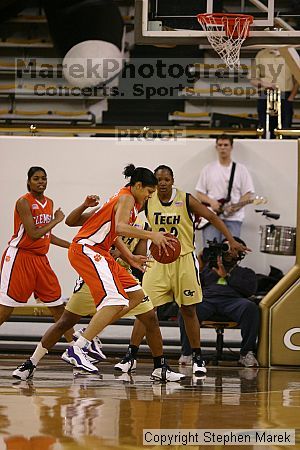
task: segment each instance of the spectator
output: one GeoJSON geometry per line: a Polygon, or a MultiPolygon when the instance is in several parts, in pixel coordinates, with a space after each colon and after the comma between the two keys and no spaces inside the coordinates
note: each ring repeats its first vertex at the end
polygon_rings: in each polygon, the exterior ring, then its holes
{"type": "MultiPolygon", "coordinates": [[[[293,76],[285,60],[281,55],[278,49],[272,48],[267,48],[259,51],[255,58],[255,78],[251,78],[251,83],[258,88],[259,94],[257,105],[259,120],[259,125],[265,130],[264,137],[266,137],[266,120],[267,98],[267,89],[274,89],[279,88],[281,92],[281,120],[283,129],[291,128],[293,115],[293,101],[297,94],[299,85],[293,76]]],[[[274,129],[278,127],[278,120],[277,116],[270,116],[270,124],[269,129],[271,138],[275,138],[274,129]]]]}
{"type": "MultiPolygon", "coordinates": [[[[233,137],[224,134],[216,138],[216,148],[218,155],[218,159],[203,168],[196,186],[196,197],[203,203],[212,208],[215,213],[220,214],[221,218],[233,235],[240,237],[241,228],[244,217],[244,211],[243,204],[253,197],[254,189],[253,182],[247,169],[242,163],[236,163],[234,173],[233,168],[234,164],[231,157],[233,146],[233,137]],[[232,188],[229,190],[229,183],[233,173],[232,188]]],[[[219,242],[225,237],[213,225],[201,218],[200,227],[203,232],[203,246],[205,246],[207,241],[215,239],[219,242]]]]}
{"type": "MultiPolygon", "coordinates": [[[[213,315],[217,314],[224,315],[226,319],[237,322],[241,329],[242,340],[240,354],[239,364],[248,367],[259,366],[255,356],[256,344],[259,328],[259,308],[254,301],[248,300],[256,291],[257,284],[255,272],[249,268],[239,266],[238,264],[244,257],[246,253],[240,252],[237,257],[233,257],[230,250],[222,255],[214,259],[213,254],[209,248],[204,251],[203,258],[205,262],[204,268],[200,275],[201,282],[203,293],[203,302],[196,305],[197,314],[199,321],[209,320],[213,315]]],[[[182,364],[190,364],[192,351],[185,331],[183,318],[179,315],[179,320],[182,350],[182,355],[179,361],[182,364]]],[[[244,245],[246,245],[241,239],[235,237],[236,240],[244,245]]]]}

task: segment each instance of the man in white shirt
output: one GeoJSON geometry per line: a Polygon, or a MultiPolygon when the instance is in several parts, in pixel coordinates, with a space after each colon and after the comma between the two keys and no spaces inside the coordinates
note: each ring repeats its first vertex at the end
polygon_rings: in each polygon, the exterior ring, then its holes
{"type": "MultiPolygon", "coordinates": [[[[221,218],[234,236],[240,237],[242,223],[245,215],[243,205],[253,197],[254,191],[253,181],[246,167],[240,163],[236,163],[230,196],[230,201],[223,203],[228,195],[228,189],[233,163],[231,157],[233,146],[233,138],[225,134],[217,137],[216,142],[216,148],[219,158],[215,161],[206,165],[201,172],[199,179],[196,185],[196,197],[202,202],[212,209],[215,213],[220,214],[221,218]],[[235,205],[240,203],[242,205],[235,205]],[[225,209],[224,213],[221,212],[225,209]]],[[[203,246],[206,246],[208,240],[210,241],[215,238],[220,243],[224,237],[215,227],[208,223],[202,228],[203,234],[203,246]]]]}
{"type": "MultiPolygon", "coordinates": [[[[298,91],[299,86],[297,82],[294,78],[285,60],[280,54],[279,50],[274,48],[267,48],[259,51],[255,58],[255,76],[250,80],[252,84],[258,88],[259,92],[259,97],[257,105],[259,120],[259,125],[266,131],[266,112],[267,104],[266,93],[267,89],[272,89],[279,88],[281,92],[281,114],[282,128],[284,129],[291,128],[293,115],[293,101],[298,91]]],[[[270,116],[270,126],[271,138],[275,138],[274,129],[278,127],[277,116],[270,116]]]]}

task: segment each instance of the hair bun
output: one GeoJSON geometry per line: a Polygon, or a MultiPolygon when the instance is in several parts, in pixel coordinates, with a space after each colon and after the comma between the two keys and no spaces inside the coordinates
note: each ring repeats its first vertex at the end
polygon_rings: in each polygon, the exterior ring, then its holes
{"type": "Polygon", "coordinates": [[[123,173],[126,179],[127,178],[128,178],[132,176],[133,175],[136,168],[135,168],[134,164],[131,163],[127,165],[124,169],[123,173]]]}

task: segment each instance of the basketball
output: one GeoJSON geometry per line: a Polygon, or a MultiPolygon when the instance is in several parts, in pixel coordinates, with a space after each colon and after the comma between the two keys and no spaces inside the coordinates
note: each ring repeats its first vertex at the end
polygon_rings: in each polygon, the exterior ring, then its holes
{"type": "Polygon", "coordinates": [[[174,248],[174,251],[172,248],[168,247],[168,256],[162,248],[162,250],[160,256],[159,254],[159,250],[158,246],[151,242],[150,249],[151,254],[155,260],[162,264],[168,264],[173,262],[177,260],[181,252],[181,245],[179,240],[174,236],[169,233],[168,232],[167,236],[171,236],[177,240],[173,241],[172,244],[174,248]]]}

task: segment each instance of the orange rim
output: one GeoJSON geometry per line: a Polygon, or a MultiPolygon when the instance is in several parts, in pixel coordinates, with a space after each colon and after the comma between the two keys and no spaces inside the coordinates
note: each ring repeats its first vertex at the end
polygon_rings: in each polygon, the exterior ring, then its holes
{"type": "Polygon", "coordinates": [[[217,25],[224,26],[225,36],[232,35],[233,30],[234,32],[233,37],[239,37],[239,34],[242,30],[246,38],[249,34],[249,26],[253,23],[254,17],[250,15],[242,14],[235,14],[213,13],[205,13],[201,14],[197,14],[197,18],[200,24],[203,26],[203,24],[208,25],[217,25]],[[245,31],[243,27],[241,31],[240,26],[244,27],[246,22],[248,27],[245,31]],[[239,26],[236,26],[238,22],[239,26]],[[213,19],[213,21],[210,20],[213,19]]]}

